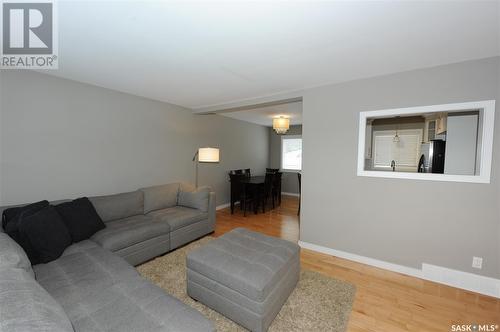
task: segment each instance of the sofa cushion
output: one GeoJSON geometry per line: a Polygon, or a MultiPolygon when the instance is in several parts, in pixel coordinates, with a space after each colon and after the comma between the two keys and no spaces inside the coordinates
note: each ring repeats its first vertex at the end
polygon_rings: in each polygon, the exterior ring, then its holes
{"type": "Polygon", "coordinates": [[[30,250],[29,251],[24,248],[32,264],[46,263],[58,258],[71,243],[71,237],[66,226],[53,206],[49,206],[39,211],[26,217],[21,216],[19,224],[19,234],[23,241],[29,243],[30,250]]]}
{"type": "Polygon", "coordinates": [[[170,227],[168,223],[162,222],[155,222],[152,216],[139,215],[107,223],[106,228],[98,232],[90,238],[106,249],[113,251],[116,251],[144,241],[169,233],[170,227]]]}
{"type": "Polygon", "coordinates": [[[87,239],[98,231],[106,227],[105,226],[102,220],[97,213],[91,202],[86,197],[82,197],[69,202],[62,203],[55,206],[57,211],[61,216],[69,231],[73,242],[78,242],[87,239]]]}
{"type": "Polygon", "coordinates": [[[63,306],[76,331],[215,331],[211,322],[194,309],[189,307],[166,293],[161,289],[140,277],[135,269],[118,256],[93,243],[89,240],[85,240],[68,248],[60,259],[48,264],[34,266],[39,283],[63,306]]]}
{"type": "Polygon", "coordinates": [[[5,233],[0,233],[0,270],[8,268],[19,268],[25,270],[29,274],[34,277],[34,274],[31,265],[31,263],[25,252],[10,236],[5,233]]]}
{"type": "Polygon", "coordinates": [[[65,292],[69,294],[75,286],[86,288],[89,292],[93,287],[97,288],[104,287],[118,281],[122,282],[139,276],[138,272],[125,261],[110,251],[103,248],[91,240],[85,240],[80,242],[73,244],[66,249],[60,258],[47,264],[41,264],[33,266],[37,281],[52,295],[57,299],[64,298],[62,303],[63,307],[70,302],[73,305],[77,305],[78,298],[64,297],[65,292]]]}
{"type": "Polygon", "coordinates": [[[4,269],[0,269],[0,303],[0,331],[7,332],[32,332],[30,331],[60,332],[73,331],[72,325],[64,311],[61,307],[37,281],[23,269],[8,268],[4,269]]]}
{"type": "Polygon", "coordinates": [[[178,205],[191,208],[200,210],[204,212],[208,212],[208,208],[209,194],[210,190],[207,186],[194,191],[189,192],[183,191],[179,191],[178,205]]]}
{"type": "Polygon", "coordinates": [[[180,187],[179,183],[173,183],[162,185],[149,187],[140,189],[144,194],[144,214],[148,213],[152,211],[166,208],[176,206],[178,197],[179,187],[180,187]]]}
{"type": "Polygon", "coordinates": [[[89,197],[89,199],[103,221],[106,222],[143,214],[144,206],[144,195],[142,191],[138,190],[136,191],[104,196],[89,197]]]}
{"type": "Polygon", "coordinates": [[[199,221],[204,220],[208,218],[208,213],[195,209],[179,206],[174,207],[155,211],[148,213],[148,216],[154,217],[154,219],[162,223],[168,223],[170,226],[170,231],[172,232],[186,226],[190,225],[199,221]]]}

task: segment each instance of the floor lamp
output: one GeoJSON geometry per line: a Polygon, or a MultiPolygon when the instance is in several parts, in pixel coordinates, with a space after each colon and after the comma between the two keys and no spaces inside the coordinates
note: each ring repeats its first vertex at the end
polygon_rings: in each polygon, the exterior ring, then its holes
{"type": "Polygon", "coordinates": [[[194,161],[196,165],[195,178],[195,187],[198,188],[198,167],[199,163],[218,163],[220,159],[219,158],[219,149],[217,148],[213,148],[207,147],[205,148],[199,148],[197,152],[195,154],[193,158],[193,163],[194,161]]]}

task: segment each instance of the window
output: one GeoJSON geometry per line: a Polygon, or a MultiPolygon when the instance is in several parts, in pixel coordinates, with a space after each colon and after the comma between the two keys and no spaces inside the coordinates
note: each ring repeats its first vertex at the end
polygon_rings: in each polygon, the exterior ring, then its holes
{"type": "Polygon", "coordinates": [[[418,129],[416,130],[398,130],[399,142],[394,142],[396,131],[390,130],[378,131],[374,132],[373,148],[374,152],[373,166],[376,168],[391,168],[391,162],[394,160],[397,169],[403,169],[416,172],[420,156],[420,150],[423,131],[418,129]]]}
{"type": "Polygon", "coordinates": [[[286,136],[282,136],[281,147],[281,166],[282,170],[300,171],[302,167],[302,140],[301,136],[293,136],[290,135],[286,136]]]}

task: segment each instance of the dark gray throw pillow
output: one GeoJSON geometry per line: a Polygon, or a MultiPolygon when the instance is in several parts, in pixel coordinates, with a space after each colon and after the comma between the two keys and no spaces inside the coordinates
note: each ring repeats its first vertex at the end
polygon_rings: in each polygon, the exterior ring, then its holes
{"type": "Polygon", "coordinates": [[[54,206],[62,218],[67,227],[73,242],[79,242],[89,238],[98,231],[105,228],[105,225],[92,204],[87,197],[82,197],[69,202],[67,202],[54,206]]]}
{"type": "Polygon", "coordinates": [[[19,226],[21,219],[36,213],[42,209],[49,206],[49,202],[45,200],[30,204],[24,206],[11,208],[4,210],[2,217],[4,226],[5,233],[6,233],[23,248],[26,253],[28,257],[34,257],[35,253],[30,243],[24,235],[20,234],[19,230],[19,226]]]}
{"type": "Polygon", "coordinates": [[[21,218],[19,222],[19,230],[20,236],[24,238],[31,246],[32,252],[27,252],[29,259],[33,265],[43,263],[47,263],[60,257],[65,249],[71,244],[71,237],[66,226],[53,206],[49,206],[33,214],[21,218]]]}
{"type": "Polygon", "coordinates": [[[18,225],[19,220],[22,214],[30,214],[49,206],[49,202],[46,200],[33,203],[23,206],[14,207],[5,209],[2,214],[2,226],[7,233],[16,240],[18,225]]]}

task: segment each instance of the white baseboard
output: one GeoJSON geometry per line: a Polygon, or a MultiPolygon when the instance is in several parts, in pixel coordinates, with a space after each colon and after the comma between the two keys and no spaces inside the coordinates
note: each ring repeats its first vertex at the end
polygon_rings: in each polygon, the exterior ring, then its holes
{"type": "Polygon", "coordinates": [[[311,250],[330,255],[361,263],[372,266],[416,277],[421,278],[422,276],[421,270],[414,268],[404,266],[383,261],[359,255],[346,252],[317,245],[306,242],[300,241],[298,243],[300,247],[311,250]]]}
{"type": "Polygon", "coordinates": [[[446,285],[475,292],[493,297],[500,298],[500,279],[492,278],[447,268],[424,263],[422,265],[422,269],[413,268],[371,258],[313,244],[307,242],[299,241],[299,245],[303,248],[334,256],[395,272],[446,285]]]}
{"type": "Polygon", "coordinates": [[[280,193],[283,195],[290,196],[299,197],[299,194],[295,193],[283,192],[280,193]]]}
{"type": "Polygon", "coordinates": [[[447,268],[424,263],[422,265],[423,279],[471,291],[498,298],[500,298],[500,280],[493,278],[447,268]]]}
{"type": "Polygon", "coordinates": [[[227,203],[223,204],[216,206],[216,210],[220,210],[226,208],[230,206],[230,203],[227,203]]]}

